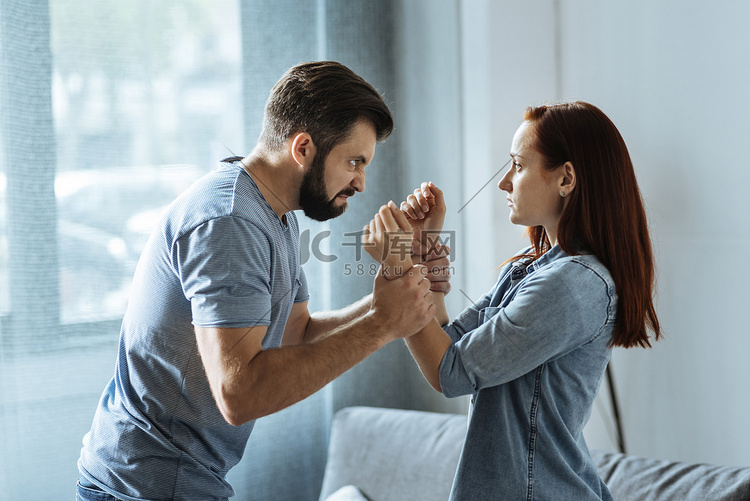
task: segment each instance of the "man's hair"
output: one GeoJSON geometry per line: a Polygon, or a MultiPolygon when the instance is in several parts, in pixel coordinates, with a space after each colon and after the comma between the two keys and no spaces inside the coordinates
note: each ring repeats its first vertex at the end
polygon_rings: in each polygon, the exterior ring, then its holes
{"type": "MultiPolygon", "coordinates": [[[[661,332],[653,301],[654,281],[654,262],[644,206],[631,159],[624,141],[614,124],[600,109],[586,102],[572,102],[527,108],[524,118],[532,124],[534,135],[534,148],[544,156],[547,169],[552,169],[569,161],[573,164],[576,176],[576,186],[570,194],[569,202],[563,211],[557,229],[557,240],[561,248],[569,254],[591,252],[608,268],[613,278],[618,299],[615,327],[611,345],[626,347],[651,347],[647,329],[653,330],[656,341],[660,338],[661,332]]],[[[543,226],[530,228],[530,238],[537,257],[549,249],[550,243],[543,226]]]]}
{"type": "Polygon", "coordinates": [[[390,111],[379,93],[361,77],[342,64],[332,61],[318,61],[299,64],[289,69],[274,86],[266,103],[260,142],[270,151],[280,151],[291,136],[300,132],[308,133],[314,142],[318,154],[325,158],[332,148],[349,137],[355,124],[361,119],[367,119],[375,129],[377,140],[381,141],[388,137],[393,129],[393,121],[390,111]]]}

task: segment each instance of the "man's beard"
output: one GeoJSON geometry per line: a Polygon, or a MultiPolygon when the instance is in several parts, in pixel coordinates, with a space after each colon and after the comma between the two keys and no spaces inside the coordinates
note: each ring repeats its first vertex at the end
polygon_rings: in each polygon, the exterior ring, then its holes
{"type": "Polygon", "coordinates": [[[348,208],[346,203],[338,207],[334,205],[338,196],[342,195],[349,196],[354,195],[356,191],[352,188],[346,189],[339,192],[333,199],[329,200],[327,195],[324,176],[325,164],[325,160],[322,155],[316,155],[309,170],[304,174],[300,191],[300,205],[306,216],[317,221],[325,221],[339,216],[348,208]]]}

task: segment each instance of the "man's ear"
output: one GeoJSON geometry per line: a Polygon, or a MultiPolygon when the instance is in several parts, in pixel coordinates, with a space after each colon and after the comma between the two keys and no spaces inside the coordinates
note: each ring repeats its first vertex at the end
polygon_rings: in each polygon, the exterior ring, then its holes
{"type": "Polygon", "coordinates": [[[575,188],[576,184],[576,174],[575,169],[572,163],[569,161],[562,164],[562,174],[560,187],[569,193],[571,191],[575,188]]]}
{"type": "Polygon", "coordinates": [[[300,132],[293,135],[290,141],[290,154],[294,161],[301,167],[305,169],[311,164],[316,152],[316,148],[310,135],[304,132],[300,132]]]}

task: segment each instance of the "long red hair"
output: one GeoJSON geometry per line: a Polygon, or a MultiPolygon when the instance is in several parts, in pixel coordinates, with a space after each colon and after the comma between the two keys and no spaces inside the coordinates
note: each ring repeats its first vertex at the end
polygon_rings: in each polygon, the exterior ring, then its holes
{"type": "MultiPolygon", "coordinates": [[[[551,169],[568,161],[573,164],[576,175],[576,185],[558,223],[557,242],[567,254],[592,253],[608,268],[614,281],[618,298],[615,327],[610,345],[628,348],[636,346],[650,347],[648,328],[653,332],[655,341],[660,338],[661,332],[653,301],[655,283],[654,260],[643,202],[627,147],[616,127],[604,113],[593,105],[582,102],[560,104],[527,108],[524,119],[532,124],[535,137],[534,148],[545,157],[547,167],[551,169]]],[[[533,258],[537,258],[550,249],[550,242],[543,226],[529,227],[529,236],[534,249],[533,258]]]]}

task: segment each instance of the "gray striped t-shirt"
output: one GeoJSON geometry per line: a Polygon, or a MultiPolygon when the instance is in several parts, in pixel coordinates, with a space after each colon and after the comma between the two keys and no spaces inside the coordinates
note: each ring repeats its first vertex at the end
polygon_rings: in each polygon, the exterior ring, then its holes
{"type": "Polygon", "coordinates": [[[288,212],[283,223],[261,195],[253,179],[238,164],[223,163],[197,182],[171,204],[145,247],[135,273],[129,305],[122,324],[115,374],[101,397],[90,432],[85,436],[78,468],[85,477],[120,499],[182,499],[223,500],[234,494],[224,475],[240,460],[254,423],[233,427],[223,419],[212,396],[197,348],[193,325],[233,327],[269,326],[262,347],[278,347],[293,303],[308,301],[307,283],[299,262],[299,230],[295,213],[288,212]]]}

